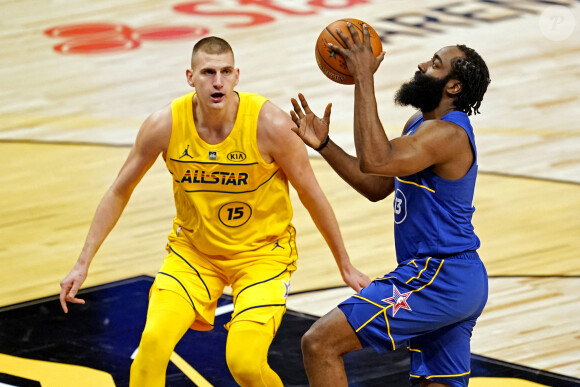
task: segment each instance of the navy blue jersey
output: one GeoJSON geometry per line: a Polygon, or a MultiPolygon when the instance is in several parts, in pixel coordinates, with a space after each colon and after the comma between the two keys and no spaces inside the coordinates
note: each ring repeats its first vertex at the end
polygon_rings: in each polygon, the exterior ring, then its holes
{"type": "MultiPolygon", "coordinates": [[[[473,200],[477,171],[477,154],[473,130],[467,114],[459,111],[452,111],[440,119],[454,123],[466,130],[474,153],[473,164],[465,176],[457,180],[447,180],[436,175],[428,168],[415,174],[395,178],[394,212],[395,228],[395,241],[398,263],[419,257],[441,257],[476,250],[481,244],[474,231],[471,218],[474,211],[473,200]]],[[[423,121],[422,114],[409,125],[406,135],[412,135],[423,121]]]]}

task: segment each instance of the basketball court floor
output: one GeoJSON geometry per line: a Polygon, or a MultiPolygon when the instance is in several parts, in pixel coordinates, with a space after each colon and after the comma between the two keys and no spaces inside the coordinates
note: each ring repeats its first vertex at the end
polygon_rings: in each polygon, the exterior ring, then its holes
{"type": "MultiPolygon", "coordinates": [[[[347,17],[358,18],[373,26],[381,36],[387,54],[375,77],[379,114],[388,136],[395,137],[413,110],[393,105],[393,96],[399,85],[412,77],[417,65],[445,45],[465,44],[477,50],[487,62],[492,80],[479,115],[472,118],[478,146],[480,170],[476,191],[474,225],[483,245],[479,251],[490,275],[490,300],[472,335],[472,386],[580,386],[580,125],[577,120],[580,85],[580,1],[447,0],[412,2],[380,0],[204,0],[167,2],[147,0],[112,1],[22,0],[1,2],[0,57],[0,199],[0,263],[0,386],[127,386],[129,367],[144,323],[148,288],[165,255],[164,247],[174,214],[170,175],[160,159],[137,188],[124,214],[96,257],[82,291],[88,304],[73,306],[65,317],[57,301],[59,283],[77,259],[97,204],[121,166],[141,124],[148,114],[191,90],[184,79],[193,44],[202,37],[216,34],[232,43],[240,73],[239,90],[263,94],[285,110],[291,110],[290,98],[302,92],[318,114],[332,101],[331,137],[352,154],[353,87],[332,83],[317,69],[313,47],[320,31],[332,21],[347,17]]],[[[314,321],[352,293],[342,282],[330,252],[292,189],[300,258],[288,299],[288,313],[270,351],[270,362],[288,387],[306,385],[299,346],[300,337],[314,321]]],[[[310,153],[313,168],[336,213],[352,262],[372,278],[395,268],[391,200],[371,204],[351,189],[315,153],[310,153]]],[[[221,298],[216,328],[210,333],[188,332],[173,354],[167,377],[167,386],[235,386],[223,361],[224,329],[232,303],[227,294],[221,298]]],[[[382,357],[362,350],[345,358],[351,386],[405,386],[409,356],[403,350],[382,357]]]]}

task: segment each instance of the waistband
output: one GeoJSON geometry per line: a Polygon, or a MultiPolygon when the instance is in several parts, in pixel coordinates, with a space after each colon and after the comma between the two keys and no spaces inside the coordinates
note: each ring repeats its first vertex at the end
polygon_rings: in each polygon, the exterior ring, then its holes
{"type": "Polygon", "coordinates": [[[422,256],[411,258],[404,261],[397,262],[400,265],[404,265],[413,260],[418,259],[425,259],[429,258],[450,260],[448,259],[469,260],[480,260],[478,252],[474,250],[470,250],[454,254],[444,255],[422,256]]]}
{"type": "Polygon", "coordinates": [[[468,250],[470,251],[466,251],[456,254],[446,255],[432,256],[432,258],[443,259],[453,259],[474,260],[479,260],[480,258],[478,253],[474,250],[468,250]]]}

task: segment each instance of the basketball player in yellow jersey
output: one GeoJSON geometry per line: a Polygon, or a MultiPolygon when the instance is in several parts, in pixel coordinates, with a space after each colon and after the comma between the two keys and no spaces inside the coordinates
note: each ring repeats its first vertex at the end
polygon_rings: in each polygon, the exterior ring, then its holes
{"type": "Polygon", "coordinates": [[[239,70],[235,68],[233,51],[227,42],[217,36],[201,39],[193,48],[191,69],[186,70],[187,83],[196,89],[149,116],[143,124],[127,159],[116,179],[98,206],[83,249],[74,267],[61,283],[60,301],[64,312],[68,313],[67,302],[85,303],[75,295],[86,278],[90,264],[98,249],[121,215],[135,187],[160,154],[164,157],[172,179],[177,213],[167,246],[168,253],[151,289],[147,319],[137,355],[131,369],[131,387],[164,386],[167,364],[175,346],[189,328],[204,330],[212,329],[217,301],[226,285],[231,285],[234,305],[226,346],[226,360],[234,379],[242,386],[283,386],[280,378],[267,364],[267,352],[282,318],[291,274],[296,268],[295,232],[291,224],[292,212],[288,191],[288,181],[292,184],[332,252],[344,281],[356,291],[370,283],[369,278],[353,267],[346,252],[334,214],[312,171],[304,144],[291,130],[294,125],[289,115],[261,96],[233,91],[239,80],[239,70]]]}

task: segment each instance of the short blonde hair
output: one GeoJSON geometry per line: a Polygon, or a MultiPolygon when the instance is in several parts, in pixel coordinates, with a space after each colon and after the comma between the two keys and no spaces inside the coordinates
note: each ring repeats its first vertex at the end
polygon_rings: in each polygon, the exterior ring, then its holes
{"type": "Polygon", "coordinates": [[[209,54],[216,54],[231,53],[233,57],[233,50],[230,45],[227,41],[221,38],[214,36],[210,36],[202,39],[197,42],[194,46],[192,52],[191,61],[192,67],[193,65],[194,58],[198,51],[202,51],[209,54]]]}

